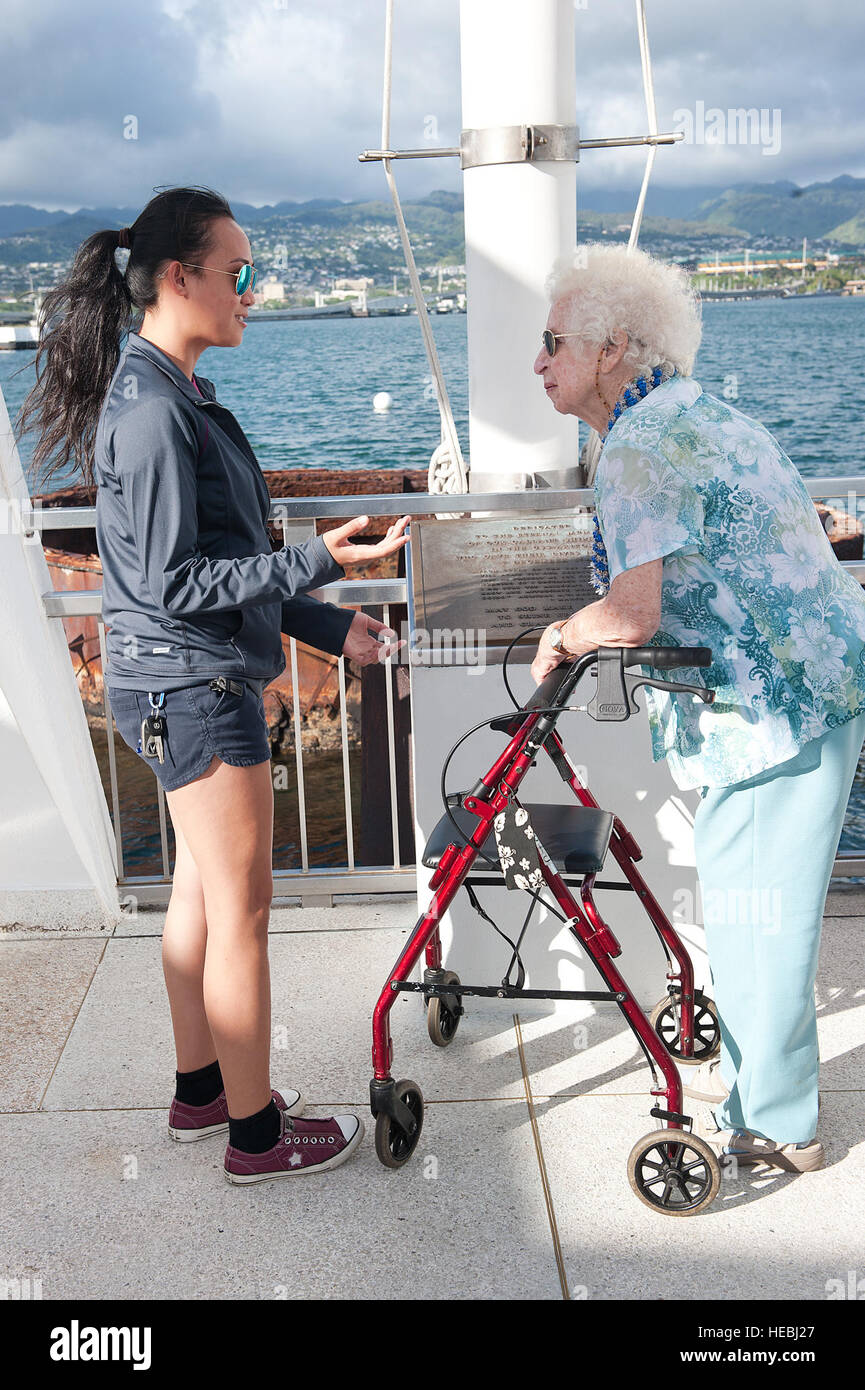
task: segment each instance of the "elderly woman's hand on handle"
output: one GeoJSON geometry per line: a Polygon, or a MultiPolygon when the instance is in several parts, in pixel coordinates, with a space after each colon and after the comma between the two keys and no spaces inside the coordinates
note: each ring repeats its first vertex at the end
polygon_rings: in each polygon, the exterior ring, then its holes
{"type": "Polygon", "coordinates": [[[550,636],[556,627],[562,628],[563,623],[549,625],[540,639],[536,655],[531,666],[531,675],[536,685],[540,685],[543,681],[562,661],[573,659],[569,651],[556,651],[550,644],[550,636]]]}
{"type": "MultiPolygon", "coordinates": [[[[333,558],[341,565],[366,561],[393,554],[407,544],[410,537],[404,533],[411,517],[407,515],[395,521],[389,528],[384,538],[376,545],[353,544],[349,538],[361,531],[369,524],[369,516],[360,516],[323,534],[324,541],[333,558]]],[[[381,622],[359,611],[354,618],[344,643],[342,655],[363,666],[386,660],[405,644],[404,640],[396,641],[397,633],[381,622]]]]}
{"type": "Polygon", "coordinates": [[[600,646],[644,646],[650,641],[660,625],[663,558],[658,558],[618,574],[613,581],[606,596],[585,606],[566,619],[549,625],[542,635],[531,669],[531,674],[537,686],[564,660],[570,660],[600,646]],[[564,650],[558,651],[550,645],[550,637],[555,627],[561,628],[564,650]]]}

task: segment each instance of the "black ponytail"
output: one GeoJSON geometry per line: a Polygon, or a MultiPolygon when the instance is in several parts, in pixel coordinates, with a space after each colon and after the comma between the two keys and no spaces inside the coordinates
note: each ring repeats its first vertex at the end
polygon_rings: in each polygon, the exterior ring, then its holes
{"type": "Polygon", "coordinates": [[[18,437],[37,427],[41,433],[30,464],[32,480],[42,465],[53,460],[32,490],[38,492],[55,473],[66,469],[72,456],[86,486],[94,486],[92,462],[95,433],[104,399],[119,358],[122,335],[140,326],[144,312],[158,303],[158,273],[169,260],[192,262],[203,260],[211,246],[211,223],[218,218],[234,216],[226,199],[209,188],[176,187],[158,193],[124,234],[113,229],[94,233],[78,247],[69,276],[47,293],[38,312],[39,342],[35,362],[37,380],[22,407],[16,422],[18,437]],[[114,252],[128,239],[129,254],[125,272],[119,268],[114,252]]]}

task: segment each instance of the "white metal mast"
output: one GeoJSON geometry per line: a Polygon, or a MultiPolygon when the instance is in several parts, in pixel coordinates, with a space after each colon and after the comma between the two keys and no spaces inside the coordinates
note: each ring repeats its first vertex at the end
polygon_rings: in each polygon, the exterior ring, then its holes
{"type": "MultiPolygon", "coordinates": [[[[576,159],[569,159],[484,163],[464,168],[464,190],[470,427],[470,491],[516,491],[532,485],[531,474],[541,474],[549,487],[577,486],[577,419],[554,412],[532,368],[549,307],[542,286],[555,258],[576,244],[576,159]]],[[[460,25],[463,128],[469,132],[491,132],[487,153],[491,159],[506,153],[504,134],[498,149],[494,148],[494,133],[531,124],[576,130],[575,13],[571,0],[533,0],[529,15],[524,0],[460,0],[460,25]]]]}

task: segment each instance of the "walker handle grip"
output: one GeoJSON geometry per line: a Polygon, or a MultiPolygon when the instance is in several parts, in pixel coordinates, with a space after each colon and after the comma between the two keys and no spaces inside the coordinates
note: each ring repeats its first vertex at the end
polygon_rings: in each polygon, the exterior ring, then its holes
{"type": "Polygon", "coordinates": [[[623,648],[624,666],[646,665],[659,669],[672,669],[682,667],[709,667],[712,663],[712,650],[707,647],[682,647],[655,647],[623,648]]]}

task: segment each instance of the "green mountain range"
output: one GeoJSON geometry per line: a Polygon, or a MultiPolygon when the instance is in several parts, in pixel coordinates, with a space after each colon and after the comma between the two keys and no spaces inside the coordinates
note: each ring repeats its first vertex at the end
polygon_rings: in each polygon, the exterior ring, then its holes
{"type": "Polygon", "coordinates": [[[714,228],[733,228],[756,235],[774,235],[793,238],[830,239],[862,246],[865,242],[865,179],[843,175],[827,183],[814,183],[803,188],[788,182],[738,185],[702,202],[690,215],[714,228]]]}
{"type": "MultiPolygon", "coordinates": [[[[670,238],[706,242],[725,237],[774,237],[790,241],[828,239],[844,248],[865,248],[865,179],[844,174],[830,181],[801,186],[788,181],[738,184],[727,188],[650,188],[642,230],[643,240],[656,244],[670,238]]],[[[237,202],[231,203],[238,221],[265,245],[284,239],[290,256],[293,246],[321,245],[322,259],[370,274],[384,274],[402,258],[396,243],[393,207],[388,199],[346,202],[336,198],[258,206],[237,202]]],[[[48,211],[23,204],[0,204],[0,263],[13,268],[32,262],[56,262],[70,259],[80,242],[95,230],[132,223],[140,209],[119,207],[81,208],[72,213],[48,211]]],[[[464,258],[463,208],[461,192],[438,191],[403,204],[406,220],[423,262],[461,262],[464,258]]],[[[631,221],[638,190],[578,190],[578,219],[581,227],[610,232],[631,221]]]]}

